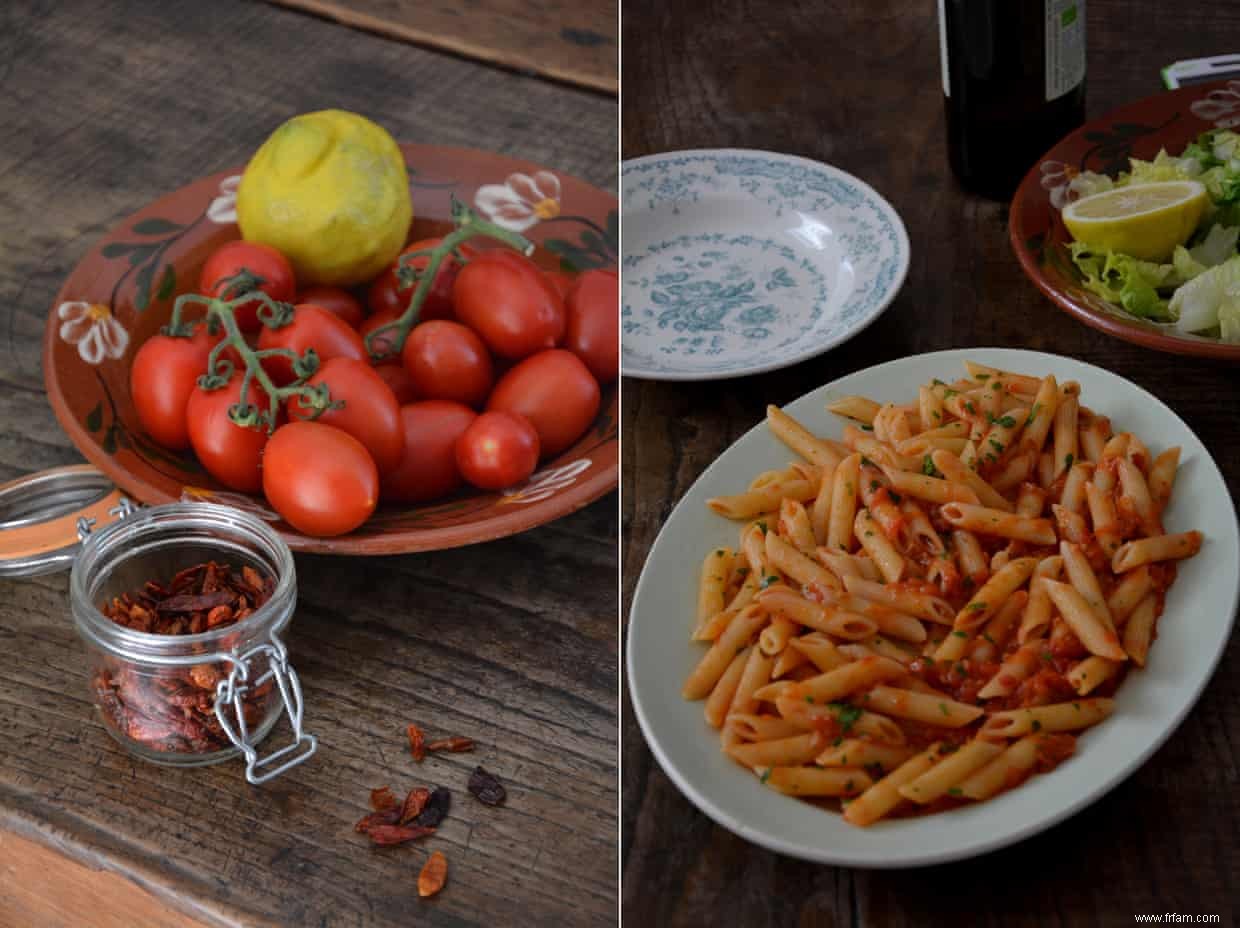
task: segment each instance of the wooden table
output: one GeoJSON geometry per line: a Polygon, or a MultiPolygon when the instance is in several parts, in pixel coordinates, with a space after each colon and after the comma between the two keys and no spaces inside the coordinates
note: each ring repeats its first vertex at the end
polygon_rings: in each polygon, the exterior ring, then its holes
{"type": "MultiPolygon", "coordinates": [[[[822,357],[770,375],[709,385],[625,382],[623,396],[622,566],[624,615],[649,547],[675,502],[714,458],[762,417],[766,403],[782,404],[848,372],[890,359],[954,346],[1020,346],[1068,355],[1108,368],[1155,393],[1174,408],[1209,447],[1227,476],[1233,496],[1240,495],[1240,368],[1161,355],[1103,336],[1055,309],[1023,277],[1007,242],[1007,206],[961,193],[947,165],[934,2],[879,0],[867,3],[789,3],[772,0],[722,4],[628,0],[622,25],[624,101],[622,141],[625,158],[671,149],[738,146],[794,153],[827,161],[868,181],[890,200],[906,221],[914,255],[908,279],[893,306],[865,333],[822,357]]],[[[1240,639],[1235,639],[1196,708],[1169,742],[1137,773],[1087,810],[1035,838],[973,861],[896,873],[811,865],[766,852],[719,828],[685,800],[654,763],[625,697],[622,726],[622,915],[636,925],[975,926],[1131,925],[1135,913],[1217,914],[1225,925],[1237,917],[1240,861],[1240,639]]],[[[1181,58],[1234,51],[1240,43],[1240,9],[1216,3],[1088,0],[1090,115],[1160,90],[1158,68],[1181,58]]]]}
{"type": "MultiPolygon", "coordinates": [[[[0,583],[0,640],[7,663],[0,684],[0,925],[494,925],[499,924],[578,925],[611,923],[616,913],[616,499],[613,494],[573,516],[523,535],[478,547],[413,556],[364,559],[299,557],[300,603],[288,639],[305,688],[307,727],[321,739],[318,756],[265,788],[249,787],[238,762],[182,772],[134,761],[106,736],[88,701],[83,650],[70,624],[66,574],[0,583]],[[399,791],[421,783],[450,786],[454,810],[437,835],[420,845],[375,851],[352,826],[367,810],[368,789],[388,784],[399,791]],[[403,728],[413,720],[440,734],[473,736],[479,750],[411,762],[403,728]],[[509,784],[505,808],[484,808],[464,790],[468,772],[480,762],[509,784]],[[431,848],[450,858],[449,884],[437,898],[419,901],[415,877],[431,848]]],[[[93,241],[138,206],[209,172],[244,161],[269,132],[292,114],[333,105],[361,112],[384,124],[398,139],[493,149],[556,167],[612,189],[616,181],[615,99],[432,51],[263,3],[7,2],[0,7],[0,417],[0,479],[82,460],[57,425],[44,396],[38,345],[58,284],[93,241]]]]}

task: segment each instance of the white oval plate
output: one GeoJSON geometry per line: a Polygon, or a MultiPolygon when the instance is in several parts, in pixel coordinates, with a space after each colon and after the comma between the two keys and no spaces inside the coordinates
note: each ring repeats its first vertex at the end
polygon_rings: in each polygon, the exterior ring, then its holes
{"type": "Polygon", "coordinates": [[[904,225],[892,206],[864,182],[831,166],[800,157],[742,149],[671,152],[625,161],[622,170],[622,371],[628,377],[671,380],[705,380],[741,376],[787,366],[826,351],[859,333],[884,311],[900,288],[908,269],[910,248],[904,225]]]}
{"type": "Polygon", "coordinates": [[[1168,738],[1198,698],[1224,651],[1240,596],[1240,540],[1233,503],[1216,463],[1184,422],[1154,396],[1110,372],[1070,359],[1036,352],[1002,349],[969,349],[924,354],[859,371],[809,393],[785,408],[817,434],[838,436],[842,421],[825,410],[826,402],[853,393],[883,401],[906,402],[933,376],[949,381],[963,375],[965,359],[1012,371],[1079,381],[1086,404],[1110,417],[1116,430],[1133,430],[1156,453],[1173,444],[1182,446],[1181,466],[1166,519],[1168,532],[1201,529],[1206,539],[1198,556],[1181,564],[1145,670],[1134,671],[1119,689],[1115,714],[1082,736],[1075,755],[1055,769],[993,799],[932,816],[881,821],[865,830],[849,825],[838,815],[761,787],[753,776],[721,755],[717,733],[705,725],[701,703],[681,699],[682,683],[703,652],[702,644],[690,642],[700,562],[709,548],[736,543],[736,525],[708,511],[706,498],[743,489],[759,471],[784,466],[795,456],[760,424],[745,434],[706,470],[673,511],[652,548],[637,587],[631,612],[626,670],[637,719],[661,767],[691,801],[723,827],[770,850],[822,863],[868,867],[907,867],[946,862],[993,850],[1037,833],[1085,807],[1133,772],[1168,738]]]}

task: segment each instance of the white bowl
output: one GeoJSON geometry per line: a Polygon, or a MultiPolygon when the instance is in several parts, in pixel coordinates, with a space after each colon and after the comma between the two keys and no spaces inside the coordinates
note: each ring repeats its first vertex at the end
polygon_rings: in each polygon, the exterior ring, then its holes
{"type": "Polygon", "coordinates": [[[670,380],[707,380],[745,375],[787,366],[821,353],[859,333],[885,310],[903,283],[909,265],[909,243],[903,223],[891,205],[863,181],[828,165],[794,156],[747,150],[701,150],[665,153],[624,162],[622,174],[622,371],[626,376],[670,380]]]}
{"type": "Polygon", "coordinates": [[[905,403],[933,376],[948,381],[964,374],[964,359],[1011,371],[1080,382],[1083,402],[1110,418],[1116,431],[1134,431],[1155,454],[1170,445],[1182,446],[1181,465],[1165,520],[1169,533],[1198,528],[1206,537],[1199,555],[1181,563],[1144,670],[1133,670],[1118,691],[1115,714],[1081,736],[1075,755],[1055,769],[993,799],[925,817],[883,820],[866,829],[850,826],[838,815],[761,787],[752,775],[721,755],[717,732],[705,726],[701,702],[684,702],[680,686],[703,652],[703,645],[689,641],[701,560],[708,549],[735,542],[737,526],[706,509],[706,498],[743,489],[757,472],[786,465],[795,456],[759,423],[726,451],[703,474],[675,508],[650,551],[632,604],[627,647],[627,678],[638,721],[658,761],[679,789],[708,816],[738,835],[774,851],[822,863],[870,867],[906,867],[951,861],[996,849],[1039,832],[1087,806],[1136,770],[1171,734],[1197,700],[1226,647],[1240,595],[1240,537],[1233,503],[1215,461],[1185,423],[1154,396],[1110,372],[1072,359],[1036,352],[1001,349],[968,349],[922,354],[859,371],[801,397],[785,409],[819,435],[838,436],[842,420],[826,411],[824,404],[847,393],[905,403]]]}

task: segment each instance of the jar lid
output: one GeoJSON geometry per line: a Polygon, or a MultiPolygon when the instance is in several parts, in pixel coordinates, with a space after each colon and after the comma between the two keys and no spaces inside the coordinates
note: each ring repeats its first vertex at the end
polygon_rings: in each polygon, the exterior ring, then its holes
{"type": "Polygon", "coordinates": [[[0,577],[29,577],[68,569],[76,557],[84,538],[93,530],[112,523],[136,510],[136,505],[119,491],[105,474],[90,465],[72,465],[29,474],[0,485],[0,577]]]}

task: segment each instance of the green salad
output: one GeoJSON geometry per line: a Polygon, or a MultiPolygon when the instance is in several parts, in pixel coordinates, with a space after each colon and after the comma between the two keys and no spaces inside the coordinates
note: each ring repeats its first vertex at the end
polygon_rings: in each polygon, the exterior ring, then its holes
{"type": "Polygon", "coordinates": [[[1120,187],[1169,181],[1193,180],[1204,186],[1210,200],[1197,227],[1185,244],[1176,247],[1170,261],[1162,264],[1115,251],[1094,249],[1082,241],[1068,244],[1071,256],[1089,290],[1136,316],[1163,324],[1176,331],[1214,337],[1226,342],[1240,343],[1240,255],[1236,249],[1240,230],[1240,134],[1222,129],[1203,133],[1177,157],[1161,151],[1151,162],[1130,158],[1130,170],[1116,178],[1085,171],[1073,179],[1070,190],[1084,197],[1120,187]]]}

